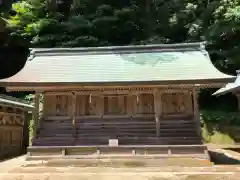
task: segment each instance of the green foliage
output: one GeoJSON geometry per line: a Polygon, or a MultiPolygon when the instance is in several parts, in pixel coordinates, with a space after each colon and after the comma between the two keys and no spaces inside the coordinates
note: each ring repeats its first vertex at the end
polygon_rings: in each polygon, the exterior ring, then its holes
{"type": "Polygon", "coordinates": [[[61,4],[57,4],[55,0],[24,0],[13,4],[16,14],[8,17],[8,24],[10,29],[14,31],[11,35],[23,37],[31,42],[33,47],[69,47],[117,45],[156,43],[191,42],[198,41],[208,41],[208,48],[214,64],[221,70],[226,72],[233,73],[240,67],[240,47],[239,43],[240,35],[239,31],[240,27],[240,4],[239,0],[203,0],[199,1],[189,0],[171,0],[167,1],[163,0],[153,0],[149,1],[143,0],[139,1],[133,0],[124,0],[120,1],[102,0],[97,1],[89,0],[81,0],[65,1],[61,4]]]}
{"type": "Polygon", "coordinates": [[[0,13],[4,12],[5,13],[10,11],[12,3],[13,3],[13,0],[1,0],[0,3],[0,13]]]}
{"type": "MultiPolygon", "coordinates": [[[[146,44],[207,41],[207,47],[214,65],[219,69],[227,73],[235,74],[235,70],[240,69],[240,0],[144,0],[82,0],[62,1],[63,3],[57,5],[57,0],[22,0],[12,5],[17,14],[10,14],[6,13],[11,9],[11,0],[3,0],[4,4],[0,7],[1,16],[5,17],[0,20],[0,31],[7,23],[8,31],[0,35],[0,43],[3,47],[0,48],[0,52],[2,56],[1,62],[7,58],[10,62],[21,54],[24,54],[23,60],[28,52],[24,53],[23,48],[18,47],[28,47],[27,41],[31,42],[31,47],[74,47],[139,44],[146,44]],[[24,39],[25,41],[19,40],[24,39]]],[[[203,111],[201,117],[204,123],[226,124],[239,125],[240,121],[239,113],[229,113],[213,111],[203,111]]],[[[33,100],[33,96],[30,96],[26,99],[33,100]]],[[[2,65],[8,70],[7,65],[2,65]]]]}
{"type": "Polygon", "coordinates": [[[229,125],[240,125],[240,113],[238,112],[232,112],[214,111],[201,111],[201,119],[202,123],[204,123],[208,124],[209,123],[216,124],[220,126],[229,125]]]}
{"type": "MultiPolygon", "coordinates": [[[[35,95],[33,94],[29,94],[25,96],[24,99],[25,100],[29,102],[34,103],[35,95]]],[[[40,102],[43,103],[43,96],[41,93],[40,98],[40,102]]]]}

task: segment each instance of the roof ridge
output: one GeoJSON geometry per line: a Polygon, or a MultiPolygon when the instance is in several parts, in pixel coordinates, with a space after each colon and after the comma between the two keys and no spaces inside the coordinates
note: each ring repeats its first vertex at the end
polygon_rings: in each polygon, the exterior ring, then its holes
{"type": "Polygon", "coordinates": [[[95,52],[102,53],[109,53],[113,51],[125,52],[148,51],[154,50],[163,51],[173,51],[180,50],[178,51],[191,50],[205,50],[205,46],[206,42],[195,42],[193,43],[185,43],[165,44],[158,44],[138,45],[117,46],[112,46],[92,47],[83,47],[63,48],[32,48],[31,51],[29,58],[30,60],[34,58],[37,55],[53,54],[57,54],[68,53],[66,54],[73,53],[87,53],[95,52]]]}

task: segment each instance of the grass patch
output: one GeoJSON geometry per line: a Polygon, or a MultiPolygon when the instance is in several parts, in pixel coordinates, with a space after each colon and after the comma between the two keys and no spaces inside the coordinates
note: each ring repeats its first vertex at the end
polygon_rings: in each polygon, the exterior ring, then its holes
{"type": "Polygon", "coordinates": [[[234,144],[235,142],[235,141],[229,134],[213,129],[210,133],[208,130],[206,126],[205,125],[202,129],[202,137],[205,143],[222,144],[234,144]]]}
{"type": "Polygon", "coordinates": [[[216,144],[234,144],[235,142],[228,134],[224,134],[220,132],[217,132],[217,131],[211,136],[210,137],[210,142],[216,144]]]}
{"type": "Polygon", "coordinates": [[[222,144],[234,144],[240,141],[239,135],[240,133],[240,128],[237,128],[240,123],[240,116],[239,112],[233,112],[213,111],[201,111],[201,119],[202,133],[202,137],[205,143],[222,144]]]}

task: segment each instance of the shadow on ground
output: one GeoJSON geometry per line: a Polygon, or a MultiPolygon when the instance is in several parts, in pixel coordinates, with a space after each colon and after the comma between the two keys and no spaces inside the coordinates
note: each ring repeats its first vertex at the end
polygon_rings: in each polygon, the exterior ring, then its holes
{"type": "Polygon", "coordinates": [[[240,165],[240,160],[228,156],[223,153],[211,151],[209,151],[210,159],[215,165],[240,165]]]}

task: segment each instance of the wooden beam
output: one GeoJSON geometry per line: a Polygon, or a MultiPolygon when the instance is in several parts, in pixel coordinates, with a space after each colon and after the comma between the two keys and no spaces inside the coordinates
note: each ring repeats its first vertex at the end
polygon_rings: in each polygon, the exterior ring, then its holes
{"type": "Polygon", "coordinates": [[[54,120],[52,121],[56,120],[58,121],[65,120],[70,120],[71,118],[71,116],[47,116],[43,119],[47,121],[50,120],[48,121],[54,120]]]}
{"type": "Polygon", "coordinates": [[[110,87],[110,84],[109,86],[105,85],[101,86],[95,85],[97,86],[92,86],[72,85],[60,85],[62,84],[56,85],[36,85],[36,83],[26,86],[10,86],[6,87],[7,92],[12,91],[34,91],[32,90],[39,91],[70,91],[82,89],[90,89],[109,88],[169,88],[169,87],[174,89],[175,88],[179,88],[179,87],[183,88],[202,87],[200,88],[210,87],[215,88],[219,88],[226,84],[226,82],[215,83],[201,84],[184,84],[184,82],[179,81],[179,84],[167,85],[162,84],[156,85],[139,84],[133,85],[117,85],[113,83],[110,87]]]}
{"type": "Polygon", "coordinates": [[[84,91],[85,90],[81,91],[77,91],[76,94],[81,95],[87,95],[92,94],[92,96],[109,96],[114,95],[114,97],[117,93],[117,95],[121,95],[126,96],[130,94],[141,93],[147,93],[151,94],[154,92],[151,90],[120,90],[110,89],[98,90],[91,89],[84,91]]]}
{"type": "Polygon", "coordinates": [[[164,89],[164,93],[166,94],[177,93],[182,92],[180,93],[188,94],[190,90],[191,89],[181,89],[177,88],[179,89],[164,89]]]}
{"type": "MultiPolygon", "coordinates": [[[[103,116],[97,115],[82,115],[82,116],[80,115],[76,116],[76,119],[89,119],[104,118],[110,118],[108,119],[117,118],[129,118],[129,115],[127,114],[125,115],[101,115],[103,116]]],[[[150,115],[152,114],[138,114],[131,116],[134,118],[154,118],[154,114],[150,115]]]]}
{"type": "Polygon", "coordinates": [[[63,95],[72,95],[72,92],[68,91],[63,92],[59,91],[58,93],[58,91],[50,92],[46,91],[45,93],[44,91],[44,96],[50,96],[63,95]]]}

